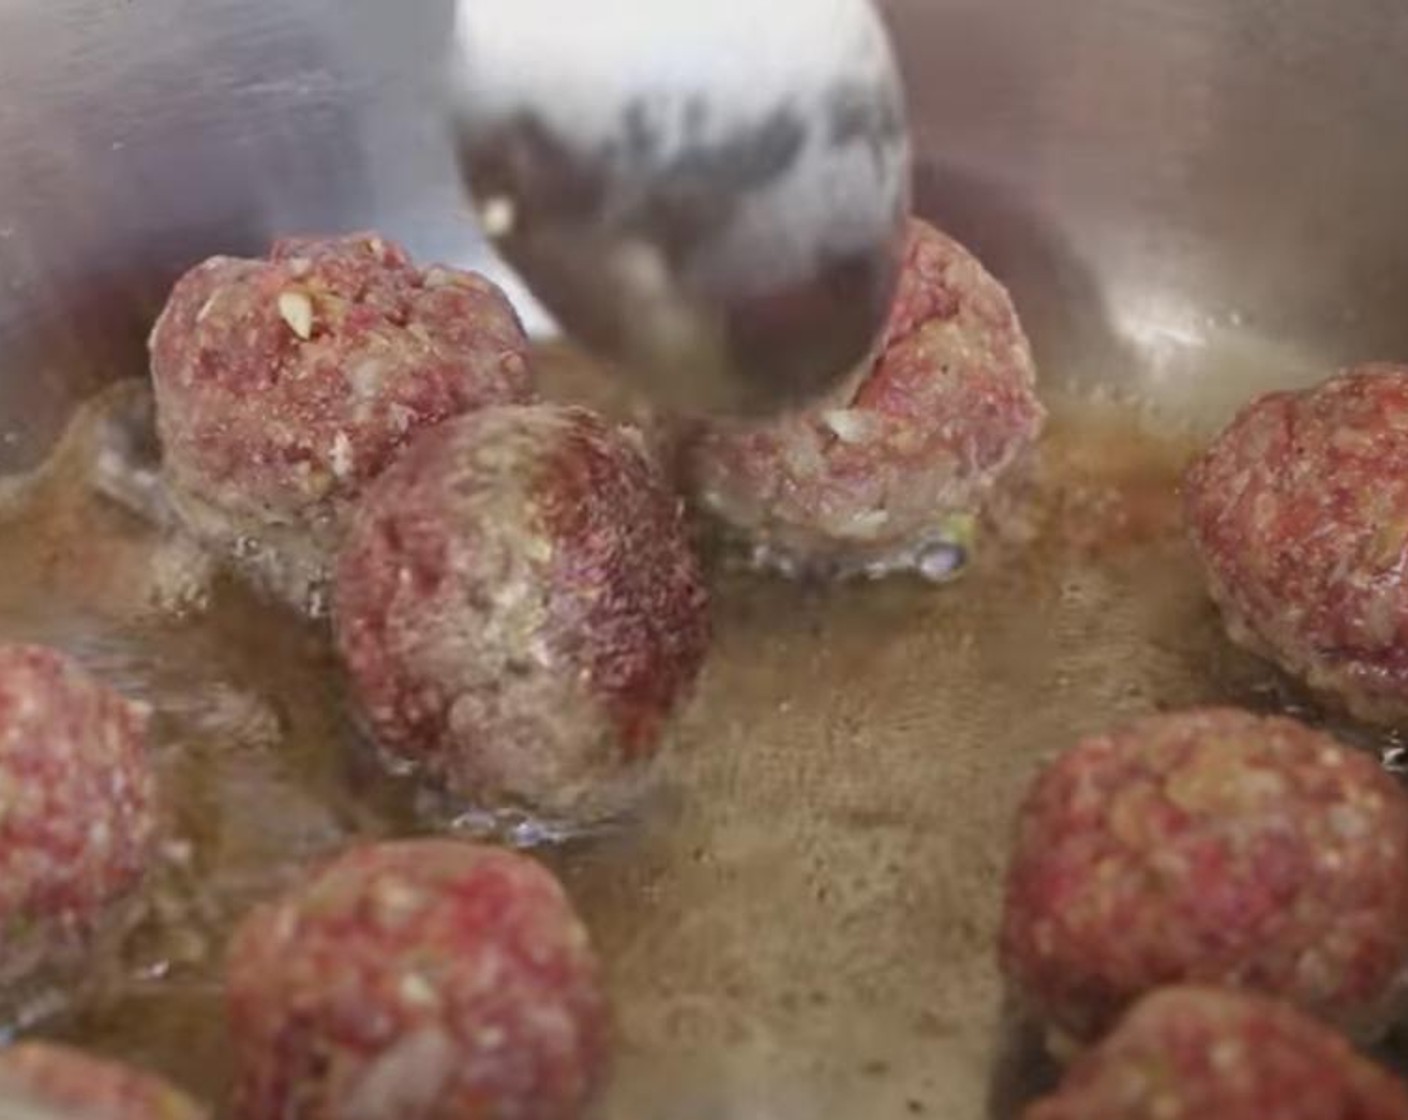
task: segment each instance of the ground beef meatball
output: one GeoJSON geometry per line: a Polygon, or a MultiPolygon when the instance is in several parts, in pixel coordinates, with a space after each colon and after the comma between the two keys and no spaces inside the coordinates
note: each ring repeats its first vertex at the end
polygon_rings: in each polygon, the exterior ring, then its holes
{"type": "Polygon", "coordinates": [[[585,820],[617,811],[661,743],[663,725],[700,670],[708,639],[706,592],[686,535],[680,505],[633,442],[632,429],[616,429],[585,409],[539,405],[483,410],[428,431],[370,488],[351,525],[334,588],[334,628],[361,706],[381,747],[420,766],[450,793],[481,809],[522,809],[546,819],[585,820]]]}
{"type": "Polygon", "coordinates": [[[214,257],[180,279],[151,337],[152,370],[165,469],[178,509],[204,536],[238,553],[263,580],[285,596],[303,596],[320,581],[344,503],[381,472],[416,430],[488,404],[526,401],[532,395],[524,332],[506,297],[482,276],[445,267],[417,268],[403,249],[374,234],[324,239],[290,239],[277,242],[268,261],[214,257]]]}
{"type": "Polygon", "coordinates": [[[697,500],[750,545],[756,562],[788,572],[844,575],[914,569],[937,580],[954,575],[973,540],[976,514],[996,479],[1036,440],[1045,414],[1033,391],[1035,372],[1030,349],[1008,294],[965,249],[929,225],[913,221],[901,284],[881,351],[871,367],[838,394],[802,412],[766,422],[709,420],[688,438],[684,470],[697,500]]]}
{"type": "Polygon", "coordinates": [[[1076,1062],[1057,1093],[1027,1110],[1025,1120],[1333,1120],[1408,1120],[1408,1095],[1396,1078],[1359,1055],[1337,1034],[1285,1004],[1249,994],[1208,988],[1169,988],[1145,998],[1106,1040],[1076,1062]]]}
{"type": "Polygon", "coordinates": [[[62,654],[38,647],[0,646],[0,990],[50,965],[65,965],[82,954],[118,904],[132,895],[153,857],[158,830],[154,773],[146,743],[147,712],[103,686],[62,654]]]}
{"type": "Polygon", "coordinates": [[[1388,1019],[1408,956],[1408,796],[1374,760],[1292,720],[1215,709],[1153,717],[1079,743],[1040,776],[1022,810],[1008,884],[1002,944],[1004,970],[1037,1012],[1060,1030],[1079,1039],[1097,1036],[1137,997],[1162,984],[1189,982],[1229,985],[1277,995],[1358,1033],[1371,1034],[1388,1019]]]}
{"type": "Polygon", "coordinates": [[[1364,719],[1393,723],[1408,719],[1408,425],[1408,366],[1369,365],[1346,372],[1309,391],[1271,393],[1248,406],[1189,471],[1185,487],[1187,517],[1193,540],[1208,573],[1211,588],[1235,641],[1269,658],[1364,719]]]}
{"type": "Polygon", "coordinates": [[[0,1115],[9,1116],[4,1105],[13,1100],[36,1108],[42,1116],[60,1120],[207,1120],[209,1113],[181,1092],[155,1076],[57,1044],[25,1041],[0,1053],[0,1115]]]}
{"type": "Polygon", "coordinates": [[[453,839],[382,843],[352,850],[246,920],[233,939],[228,966],[228,1003],[237,1062],[237,1120],[440,1120],[453,1117],[571,1120],[584,1114],[603,1079],[608,1047],[606,1011],[587,934],[554,877],[528,857],[453,839]]]}

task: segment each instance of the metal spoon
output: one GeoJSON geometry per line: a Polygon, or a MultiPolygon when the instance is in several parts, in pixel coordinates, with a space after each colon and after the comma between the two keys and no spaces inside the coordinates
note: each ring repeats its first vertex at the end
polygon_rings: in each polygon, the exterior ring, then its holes
{"type": "Polygon", "coordinates": [[[566,331],[663,402],[692,411],[769,412],[820,394],[865,361],[882,328],[896,284],[909,199],[909,147],[902,90],[887,35],[869,0],[459,0],[455,34],[455,131],[464,172],[487,234],[566,331]]]}

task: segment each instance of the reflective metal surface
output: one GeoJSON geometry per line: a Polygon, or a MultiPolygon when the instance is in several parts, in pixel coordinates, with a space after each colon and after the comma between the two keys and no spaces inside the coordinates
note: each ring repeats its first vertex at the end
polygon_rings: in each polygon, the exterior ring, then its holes
{"type": "Polygon", "coordinates": [[[561,19],[561,0],[460,0],[452,81],[458,150],[488,233],[569,335],[634,378],[642,390],[666,404],[692,411],[772,412],[822,396],[864,362],[880,338],[897,283],[910,200],[910,165],[905,113],[891,45],[870,0],[713,0],[709,3],[660,3],[656,0],[596,0],[587,21],[561,19]]]}
{"type": "MultiPolygon", "coordinates": [[[[1059,423],[1047,450],[1062,474],[1046,542],[940,592],[894,584],[826,594],[738,578],[721,582],[715,659],[665,779],[670,795],[641,829],[560,858],[606,956],[621,1014],[622,1060],[609,1120],[852,1120],[859,1116],[1011,1117],[1019,1077],[994,1059],[1009,1050],[991,947],[1006,825],[1030,767],[1076,734],[1159,705],[1221,700],[1284,706],[1285,683],[1226,646],[1178,537],[1174,486],[1184,448],[1120,425],[1059,423]]],[[[1046,394],[1097,386],[1199,424],[1215,422],[1255,388],[1309,381],[1345,360],[1408,356],[1408,146],[1408,10],[1397,0],[1310,4],[1281,0],[1083,0],[891,0],[887,5],[908,83],[918,145],[918,209],[971,245],[1012,288],[1036,346],[1046,394]]],[[[438,107],[438,58],[450,32],[449,0],[396,6],[379,0],[0,0],[0,426],[8,465],[36,459],[77,397],[105,378],[143,371],[142,339],[168,282],[188,264],[215,251],[255,251],[275,231],[378,226],[425,256],[485,264],[484,245],[468,218],[438,107]]],[[[322,654],[281,630],[280,655],[302,666],[259,693],[277,742],[214,755],[248,767],[210,816],[251,866],[321,834],[266,806],[271,788],[299,804],[342,771],[329,753],[288,779],[284,735],[310,747],[339,717],[322,654]]],[[[31,588],[60,584],[87,611],[80,575],[101,584],[93,602],[130,595],[147,552],[168,542],[109,511],[96,548],[91,494],[73,507],[10,522],[1,597],[44,638],[68,616],[43,617],[31,588]]],[[[145,988],[82,1037],[187,1077],[223,1068],[215,972],[196,966],[184,1004],[158,1017],[145,988]]],[[[200,731],[204,702],[185,674],[253,689],[269,638],[238,596],[219,634],[155,627],[186,654],[138,663],[177,676],[175,695],[197,697],[175,726],[200,731]]]]}
{"type": "Polygon", "coordinates": [[[379,226],[403,238],[415,252],[459,263],[481,258],[484,246],[468,213],[447,145],[438,87],[451,12],[448,0],[395,5],[368,0],[296,0],[274,4],[232,0],[0,0],[0,368],[0,429],[9,461],[29,461],[55,432],[74,397],[106,378],[143,369],[143,339],[171,281],[184,268],[215,251],[258,252],[278,232],[379,226]]]}
{"type": "MultiPolygon", "coordinates": [[[[1143,387],[1176,404],[1192,395],[1222,408],[1242,394],[1230,382],[1301,380],[1335,361],[1408,352],[1408,320],[1399,311],[1408,280],[1408,155],[1401,64],[1408,49],[1408,10],[1394,0],[1308,5],[1279,0],[1100,0],[1055,5],[1028,0],[887,0],[918,129],[918,208],[970,242],[1014,288],[1046,367],[1143,387]]],[[[377,225],[423,254],[483,264],[485,250],[466,209],[443,126],[440,63],[451,29],[450,0],[388,6],[376,0],[125,0],[0,1],[0,327],[0,414],[8,459],[33,459],[74,396],[114,373],[141,369],[143,334],[172,276],[211,251],[255,251],[276,231],[377,225]]],[[[535,327],[546,320],[514,289],[535,327]]]]}
{"type": "Polygon", "coordinates": [[[1408,283],[1408,226],[1401,213],[1408,182],[1408,109],[1402,63],[1408,55],[1408,9],[1390,0],[1304,5],[1280,0],[1207,0],[1171,5],[1145,0],[1052,4],[974,0],[891,0],[922,153],[919,207],[969,241],[1013,287],[1046,369],[1136,387],[1169,405],[1220,413],[1254,386],[1302,381],[1341,361],[1408,354],[1408,321],[1398,310],[1408,283]]]}

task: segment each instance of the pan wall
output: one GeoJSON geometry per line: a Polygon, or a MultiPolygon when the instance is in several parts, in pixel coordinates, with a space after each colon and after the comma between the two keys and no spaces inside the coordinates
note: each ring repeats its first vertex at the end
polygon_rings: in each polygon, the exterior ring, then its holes
{"type": "MultiPolygon", "coordinates": [[[[1408,355],[1408,96],[1404,96],[1408,9],[1396,0],[1308,4],[1285,0],[887,0],[914,104],[919,208],[969,242],[1015,290],[1049,379],[1117,383],[1176,408],[1216,418],[1254,387],[1313,379],[1338,361],[1408,355]]],[[[173,277],[212,252],[257,252],[278,231],[377,226],[426,256],[485,265],[483,244],[465,213],[438,116],[438,62],[450,18],[450,0],[282,0],[0,0],[0,465],[15,466],[41,455],[75,398],[110,377],[141,370],[143,337],[173,277]]]]}

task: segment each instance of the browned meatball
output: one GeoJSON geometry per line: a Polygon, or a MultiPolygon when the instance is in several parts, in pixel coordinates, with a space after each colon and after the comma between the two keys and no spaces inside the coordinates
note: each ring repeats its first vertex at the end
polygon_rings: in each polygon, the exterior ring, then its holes
{"type": "Polygon", "coordinates": [[[1027,1120],[1408,1120],[1408,1095],[1396,1078],[1363,1058],[1331,1030],[1286,1005],[1249,994],[1214,989],[1174,988],[1149,996],[1128,1015],[1112,1035],[1074,1064],[1059,1091],[1024,1113],[1027,1120]]]}
{"type": "Polygon", "coordinates": [[[1408,366],[1370,365],[1350,370],[1309,391],[1272,393],[1248,405],[1189,472],[1185,487],[1188,524],[1233,639],[1272,660],[1364,719],[1396,723],[1408,718],[1408,420],[1408,366]]]}
{"type": "Polygon", "coordinates": [[[700,671],[708,640],[707,600],[699,566],[687,540],[680,507],[629,435],[582,409],[544,405],[490,409],[451,421],[422,435],[368,492],[354,519],[336,576],[334,626],[358,699],[379,742],[477,808],[520,808],[548,819],[583,820],[614,813],[660,745],[664,725],[700,671]]]}
{"type": "Polygon", "coordinates": [[[1080,742],[1040,776],[1022,810],[1009,878],[1002,944],[1004,969],[1038,1012],[1071,1035],[1094,1038],[1140,995],[1161,985],[1186,981],[1243,987],[1282,997],[1337,1023],[1369,1033],[1383,1025],[1408,959],[1408,794],[1372,759],[1296,722],[1230,710],[1205,710],[1155,717],[1080,742]]]}
{"type": "Polygon", "coordinates": [[[49,1043],[23,1042],[0,1053],[0,1115],[5,1101],[16,1100],[32,1105],[53,1120],[207,1120],[209,1114],[186,1095],[153,1075],[67,1047],[49,1043]]]}
{"type": "Polygon", "coordinates": [[[114,906],[133,894],[154,856],[158,822],[155,774],[146,748],[147,712],[107,688],[62,654],[40,647],[0,646],[0,985],[11,983],[50,964],[67,965],[81,955],[114,906]]]}
{"type": "Polygon", "coordinates": [[[528,857],[451,839],[382,843],[352,850],[246,920],[235,936],[229,955],[228,999],[237,1065],[236,1116],[241,1120],[574,1120],[584,1114],[603,1080],[608,1049],[606,1009],[588,936],[552,875],[528,857]]]}
{"type": "Polygon", "coordinates": [[[950,577],[962,564],[975,532],[975,516],[996,481],[1038,437],[1046,415],[1034,393],[1035,370],[1029,346],[1007,292],[960,245],[925,223],[913,221],[901,285],[880,354],[859,381],[832,398],[799,413],[766,422],[703,421],[685,455],[690,484],[700,503],[751,546],[756,562],[786,571],[842,575],[914,569],[936,580],[950,577]]]}
{"type": "Polygon", "coordinates": [[[480,275],[442,267],[418,269],[402,248],[374,234],[320,239],[290,239],[277,242],[268,261],[217,257],[193,269],[176,286],[151,338],[152,369],[166,474],[179,509],[204,536],[235,552],[274,589],[299,601],[320,584],[345,504],[384,469],[410,437],[427,426],[485,405],[528,400],[532,394],[524,331],[505,296],[480,275]]]}

